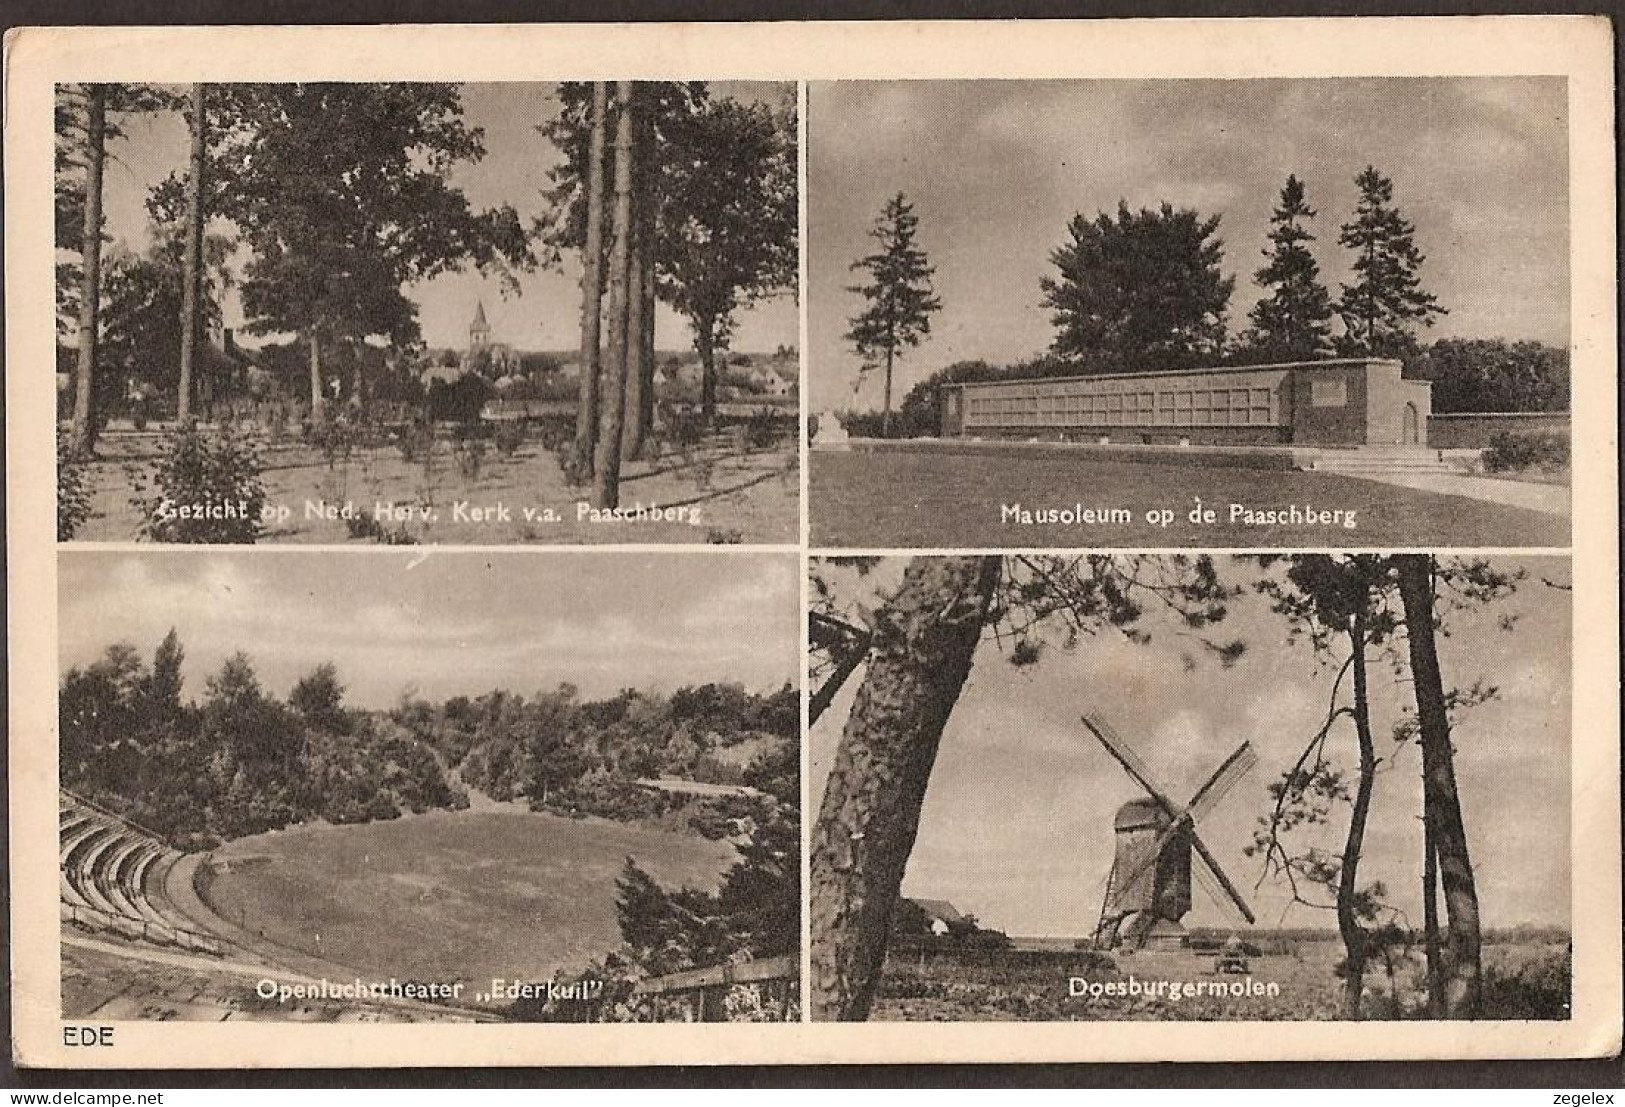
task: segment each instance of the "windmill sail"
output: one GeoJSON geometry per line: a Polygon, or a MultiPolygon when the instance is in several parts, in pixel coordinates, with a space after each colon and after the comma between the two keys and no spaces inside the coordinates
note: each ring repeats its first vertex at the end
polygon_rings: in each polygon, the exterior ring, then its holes
{"type": "Polygon", "coordinates": [[[1086,714],[1081,718],[1084,724],[1135,781],[1150,795],[1169,810],[1170,815],[1177,814],[1167,797],[1166,790],[1154,783],[1149,769],[1139,757],[1102,719],[1086,714]]]}
{"type": "MultiPolygon", "coordinates": [[[[1113,939],[1125,905],[1112,902],[1114,889],[1138,887],[1137,882],[1158,866],[1165,852],[1178,837],[1188,844],[1179,847],[1195,853],[1202,863],[1189,867],[1196,879],[1221,908],[1233,908],[1250,924],[1256,920],[1249,906],[1195,830],[1196,821],[1206,816],[1257,762],[1257,755],[1248,741],[1244,742],[1223,761],[1182,809],[1175,806],[1141,758],[1102,720],[1086,713],[1081,720],[1125,771],[1148,795],[1153,805],[1167,818],[1146,850],[1136,850],[1130,864],[1115,862],[1108,880],[1107,896],[1096,938],[1109,933],[1113,939]]],[[[1190,878],[1187,874],[1184,909],[1189,909],[1188,889],[1190,878]]]]}
{"type": "MultiPolygon", "coordinates": [[[[1215,772],[1196,794],[1183,812],[1164,804],[1171,821],[1158,835],[1145,860],[1120,879],[1120,884],[1129,886],[1153,865],[1169,841],[1182,831],[1188,832],[1193,846],[1215,879],[1227,888],[1228,893],[1249,922],[1253,921],[1250,910],[1219,869],[1211,854],[1194,832],[1193,824],[1211,811],[1234,783],[1256,763],[1257,758],[1249,743],[1244,742],[1215,772]]],[[[1161,803],[1164,797],[1154,796],[1161,803]]]]}
{"type": "MultiPolygon", "coordinates": [[[[1204,811],[1211,810],[1231,787],[1256,764],[1257,756],[1249,743],[1245,742],[1216,772],[1204,789],[1206,793],[1204,811]]],[[[1203,841],[1193,832],[1191,836],[1192,845],[1203,865],[1194,868],[1201,875],[1204,868],[1221,887],[1226,896],[1250,925],[1256,918],[1242,895],[1226,875],[1203,841]]],[[[1193,800],[1193,809],[1197,801],[1193,800]]]]}

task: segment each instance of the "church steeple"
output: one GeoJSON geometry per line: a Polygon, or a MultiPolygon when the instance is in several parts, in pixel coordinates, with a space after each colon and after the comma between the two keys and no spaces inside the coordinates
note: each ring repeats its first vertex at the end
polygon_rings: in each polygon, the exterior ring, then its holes
{"type": "Polygon", "coordinates": [[[475,352],[487,348],[490,343],[490,329],[483,306],[483,300],[479,300],[477,304],[475,315],[469,327],[469,344],[470,352],[475,352]]]}

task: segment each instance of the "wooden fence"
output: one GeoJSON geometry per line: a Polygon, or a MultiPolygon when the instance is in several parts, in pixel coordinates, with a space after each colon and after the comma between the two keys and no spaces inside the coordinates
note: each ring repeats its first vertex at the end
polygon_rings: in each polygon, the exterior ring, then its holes
{"type": "Polygon", "coordinates": [[[773,1010],[780,1021],[790,1021],[795,999],[799,993],[800,959],[798,954],[787,954],[748,962],[722,965],[644,979],[635,986],[633,995],[673,999],[682,1003],[689,1022],[728,1022],[727,997],[733,986],[756,985],[761,989],[764,1010],[773,1010]]]}

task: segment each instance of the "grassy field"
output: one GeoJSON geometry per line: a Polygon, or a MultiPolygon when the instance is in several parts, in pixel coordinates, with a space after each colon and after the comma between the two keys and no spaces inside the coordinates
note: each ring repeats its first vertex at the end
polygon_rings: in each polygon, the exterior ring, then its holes
{"type": "Polygon", "coordinates": [[[575,967],[615,947],[621,941],[614,911],[614,883],[628,855],[668,887],[683,884],[712,889],[737,854],[729,844],[621,823],[518,812],[443,812],[354,826],[307,826],[236,840],[216,851],[207,900],[219,914],[279,945],[382,977],[442,982],[462,981],[488,988],[491,978],[545,980],[558,969],[575,967]]]}
{"type": "MultiPolygon", "coordinates": [[[[446,441],[438,441],[429,463],[407,461],[394,446],[355,447],[346,458],[327,458],[315,447],[291,442],[260,446],[267,506],[287,513],[268,522],[262,542],[339,544],[377,541],[376,531],[365,531],[321,505],[337,509],[348,503],[371,523],[379,503],[410,505],[411,518],[379,520],[378,529],[420,543],[497,544],[540,543],[794,543],[799,529],[799,474],[796,443],[788,438],[767,449],[752,449],[719,437],[685,455],[673,452],[656,460],[633,462],[622,471],[621,504],[683,508],[682,519],[603,521],[579,518],[577,504],[587,493],[566,483],[554,455],[534,441],[525,442],[508,458],[487,444],[476,466],[446,441]]],[[[92,493],[91,516],[74,537],[81,541],[131,541],[137,539],[142,516],[131,502],[134,479],[147,471],[161,441],[158,435],[114,431],[105,436],[89,472],[92,493]]]]}
{"type": "MultiPolygon", "coordinates": [[[[1300,942],[1292,953],[1251,958],[1250,977],[1213,974],[1213,956],[1184,951],[1116,953],[1116,970],[1093,967],[1088,953],[1050,952],[1003,958],[940,956],[934,959],[895,955],[887,960],[872,1019],[891,1021],[1252,1021],[1328,1020],[1340,1018],[1343,982],[1333,972],[1344,951],[1337,941],[1300,942]],[[1073,995],[1069,982],[1074,975],[1088,982],[1125,984],[1130,980],[1154,989],[1158,981],[1198,985],[1250,981],[1257,987],[1277,986],[1277,994],[1168,997],[1164,995],[1073,995]]],[[[1492,944],[1484,948],[1485,971],[1512,979],[1525,967],[1544,963],[1561,954],[1561,946],[1534,942],[1492,944]]],[[[1366,976],[1368,1017],[1382,1017],[1393,1009],[1387,976],[1380,967],[1366,976]]],[[[1395,974],[1402,997],[1414,1000],[1419,963],[1395,974]]]]}
{"type": "Polygon", "coordinates": [[[815,546],[882,547],[1325,547],[1565,546],[1569,541],[1568,519],[1527,510],[1325,473],[1190,467],[1114,461],[956,454],[935,452],[813,453],[810,458],[811,539],[815,546]],[[1003,520],[1004,504],[1033,509],[1127,509],[1132,517],[1127,523],[1024,523],[1003,520]],[[1352,528],[1342,522],[1252,525],[1230,520],[1231,503],[1266,512],[1296,506],[1354,514],[1352,528]],[[1212,525],[1189,522],[1195,496],[1218,514],[1212,525]],[[1158,509],[1173,513],[1167,527],[1146,522],[1147,512],[1158,509]]]}

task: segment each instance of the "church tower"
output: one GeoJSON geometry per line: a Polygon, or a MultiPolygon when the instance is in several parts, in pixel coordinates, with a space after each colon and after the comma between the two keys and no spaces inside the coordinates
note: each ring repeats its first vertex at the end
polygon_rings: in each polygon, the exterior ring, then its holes
{"type": "Polygon", "coordinates": [[[490,329],[483,306],[483,301],[478,301],[475,315],[469,327],[469,355],[474,355],[490,346],[490,329]]]}

